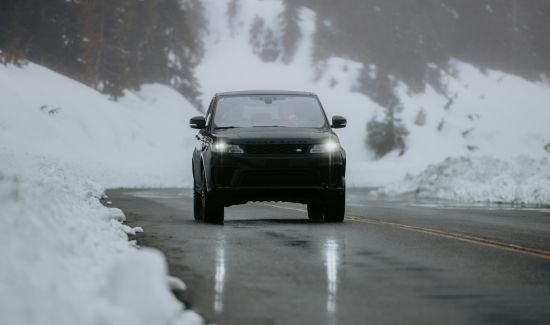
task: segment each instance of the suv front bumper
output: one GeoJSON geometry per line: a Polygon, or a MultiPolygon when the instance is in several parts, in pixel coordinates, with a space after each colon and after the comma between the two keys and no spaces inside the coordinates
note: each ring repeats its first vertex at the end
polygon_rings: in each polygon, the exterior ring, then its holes
{"type": "Polygon", "coordinates": [[[286,156],[264,156],[241,154],[213,154],[210,158],[210,167],[206,174],[208,191],[224,200],[226,205],[245,203],[249,201],[282,201],[302,203],[306,203],[316,200],[327,200],[337,195],[342,195],[345,190],[345,157],[342,151],[330,154],[309,154],[286,156]]]}

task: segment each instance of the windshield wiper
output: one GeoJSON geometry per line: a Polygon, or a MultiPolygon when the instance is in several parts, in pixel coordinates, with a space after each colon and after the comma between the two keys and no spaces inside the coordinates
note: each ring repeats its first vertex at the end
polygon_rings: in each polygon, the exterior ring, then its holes
{"type": "Polygon", "coordinates": [[[286,126],[274,125],[255,125],[252,127],[284,127],[286,126]]]}

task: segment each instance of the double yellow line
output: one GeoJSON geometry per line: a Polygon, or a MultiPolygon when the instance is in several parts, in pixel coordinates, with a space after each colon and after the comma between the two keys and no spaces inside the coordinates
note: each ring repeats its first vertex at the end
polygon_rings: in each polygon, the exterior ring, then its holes
{"type": "MultiPolygon", "coordinates": [[[[434,236],[452,239],[475,244],[496,248],[545,259],[550,260],[550,251],[528,247],[480,237],[444,230],[424,227],[380,220],[363,217],[354,216],[350,215],[346,215],[346,220],[349,221],[376,225],[387,226],[398,229],[411,231],[428,234],[434,236]]],[[[306,210],[297,208],[272,204],[264,204],[262,205],[278,208],[303,212],[307,212],[306,210]]]]}

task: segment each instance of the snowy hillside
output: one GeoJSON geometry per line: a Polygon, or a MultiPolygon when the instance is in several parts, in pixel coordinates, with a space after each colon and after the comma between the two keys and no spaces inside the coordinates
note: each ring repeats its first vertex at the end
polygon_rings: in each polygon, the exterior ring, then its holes
{"type": "Polygon", "coordinates": [[[44,320],[57,324],[194,324],[202,322],[196,314],[185,311],[169,290],[166,263],[162,254],[154,250],[136,250],[127,236],[143,230],[125,225],[123,211],[104,207],[100,202],[104,187],[188,186],[189,141],[192,137],[186,126],[189,116],[198,114],[183,97],[171,89],[158,85],[145,85],[140,92],[129,93],[118,103],[81,84],[40,66],[31,63],[23,68],[0,65],[0,226],[3,234],[0,240],[0,254],[4,262],[0,268],[0,324],[43,324],[44,320]]]}
{"type": "Polygon", "coordinates": [[[210,17],[204,37],[206,53],[196,72],[202,86],[203,100],[205,106],[213,93],[228,90],[257,89],[287,89],[312,91],[318,93],[329,115],[340,114],[348,118],[348,127],[338,132],[348,153],[348,186],[382,186],[397,182],[407,175],[420,173],[431,164],[439,163],[448,157],[487,157],[507,161],[519,155],[539,161],[549,156],[550,130],[547,125],[550,120],[550,85],[543,83],[533,82],[497,71],[482,71],[469,64],[453,60],[449,63],[453,68],[452,75],[441,71],[446,88],[443,94],[429,87],[424,93],[416,94],[399,82],[397,92],[403,108],[398,114],[409,132],[406,141],[406,152],[401,156],[395,151],[376,161],[366,144],[366,125],[372,118],[381,118],[383,109],[366,96],[354,91],[360,71],[367,69],[374,78],[377,66],[366,66],[345,58],[332,57],[319,63],[314,61],[312,52],[316,22],[316,13],[304,7],[299,10],[301,37],[296,53],[288,65],[281,57],[268,62],[262,59],[262,51],[281,49],[281,18],[284,8],[283,1],[262,1],[254,0],[243,2],[229,15],[229,1],[204,1],[206,17],[210,17]],[[258,33],[264,36],[258,39],[258,33]]]}
{"type": "Polygon", "coordinates": [[[0,97],[2,101],[0,108],[1,121],[0,126],[0,146],[15,151],[56,158],[74,164],[87,173],[90,178],[106,187],[133,186],[189,186],[186,167],[190,152],[184,150],[192,146],[192,132],[187,127],[189,117],[198,113],[186,99],[172,89],[159,85],[145,85],[140,92],[128,92],[117,104],[96,91],[45,68],[31,63],[23,68],[0,66],[0,97]]]}

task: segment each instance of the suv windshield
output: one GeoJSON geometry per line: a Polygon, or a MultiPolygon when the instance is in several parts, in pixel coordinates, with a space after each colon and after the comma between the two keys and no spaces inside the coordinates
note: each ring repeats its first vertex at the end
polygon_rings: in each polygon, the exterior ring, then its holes
{"type": "Polygon", "coordinates": [[[307,127],[320,128],[326,126],[326,118],[318,101],[314,96],[276,95],[254,95],[250,96],[234,96],[220,97],[217,102],[213,118],[214,128],[242,127],[267,127],[271,126],[284,127],[307,127]]]}

